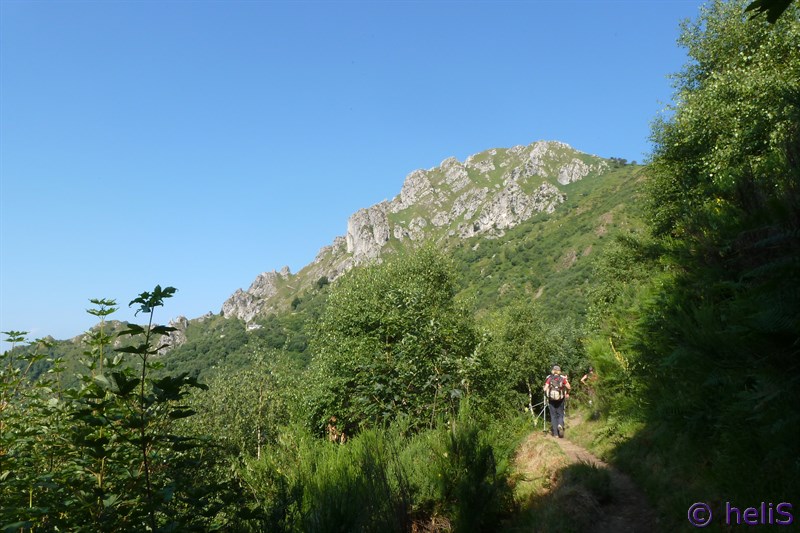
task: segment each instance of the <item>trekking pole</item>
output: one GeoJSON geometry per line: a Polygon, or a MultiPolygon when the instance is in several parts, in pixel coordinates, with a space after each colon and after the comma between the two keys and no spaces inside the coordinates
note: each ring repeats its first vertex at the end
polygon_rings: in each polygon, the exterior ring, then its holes
{"type": "Polygon", "coordinates": [[[546,426],[546,414],[547,408],[546,403],[543,398],[543,402],[539,405],[542,405],[542,409],[540,413],[541,419],[542,417],[542,429],[544,430],[546,426]]]}
{"type": "Polygon", "coordinates": [[[539,418],[544,416],[544,414],[543,410],[539,411],[539,407],[543,405],[540,402],[539,404],[533,405],[530,406],[531,411],[532,415],[534,418],[534,427],[537,427],[539,422],[539,418]]]}
{"type": "Polygon", "coordinates": [[[546,417],[547,409],[547,398],[546,394],[543,393],[542,411],[543,427],[543,431],[546,431],[546,421],[547,415],[546,417]]]}

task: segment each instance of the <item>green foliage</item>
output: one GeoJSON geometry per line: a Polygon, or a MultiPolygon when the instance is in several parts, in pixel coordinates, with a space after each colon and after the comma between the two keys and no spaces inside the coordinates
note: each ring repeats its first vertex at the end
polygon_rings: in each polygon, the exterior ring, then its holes
{"type": "Polygon", "coordinates": [[[50,373],[31,383],[29,379],[30,372],[34,365],[46,357],[40,350],[48,344],[39,340],[34,342],[32,351],[18,351],[17,346],[26,343],[26,332],[9,331],[3,333],[12,345],[12,349],[3,353],[0,359],[0,501],[4,502],[0,507],[0,527],[10,523],[16,524],[16,528],[29,527],[47,515],[48,500],[40,497],[40,493],[47,490],[54,482],[49,466],[59,461],[61,448],[60,442],[50,439],[65,422],[60,402],[52,397],[56,382],[50,373]]]}
{"type": "MultiPolygon", "coordinates": [[[[236,499],[229,487],[222,487],[206,476],[213,467],[214,454],[203,453],[199,441],[175,433],[175,422],[195,414],[186,403],[188,389],[205,387],[185,375],[150,377],[157,364],[151,361],[161,348],[157,340],[172,328],[153,325],[153,313],[176,289],[159,287],[141,294],[130,303],[149,317],[147,327],[131,324],[119,335],[129,337],[131,342],[122,344],[111,359],[112,337],[105,333],[104,319],[116,309],[113,300],[91,300],[97,306],[89,312],[101,318],[101,325],[87,337],[88,374],[79,377],[79,387],[62,389],[53,387],[63,369],[56,359],[47,375],[31,382],[25,374],[42,355],[24,355],[21,363],[13,360],[14,350],[4,353],[0,398],[3,414],[0,424],[0,464],[2,507],[0,522],[4,529],[28,528],[77,531],[167,529],[210,529],[220,519],[222,507],[236,499]],[[139,363],[125,363],[132,354],[139,363]]],[[[20,342],[21,332],[9,332],[12,341],[20,342]]]]}
{"type": "Polygon", "coordinates": [[[249,345],[252,351],[242,360],[230,360],[229,365],[220,368],[209,377],[208,391],[194,394],[190,404],[197,414],[185,423],[190,434],[216,436],[216,442],[224,447],[233,456],[260,456],[263,447],[274,444],[278,439],[280,427],[289,423],[291,408],[299,402],[298,392],[302,367],[290,355],[265,347],[258,349],[257,345],[249,345]]]}
{"type": "Polygon", "coordinates": [[[499,471],[494,448],[486,439],[487,435],[475,419],[467,403],[460,409],[458,419],[454,421],[444,437],[444,452],[437,456],[434,464],[440,492],[439,500],[445,502],[445,511],[451,517],[454,530],[459,532],[492,530],[499,521],[501,515],[511,507],[511,493],[506,477],[508,472],[499,471]]]}
{"type": "Polygon", "coordinates": [[[787,209],[798,204],[798,123],[800,119],[796,98],[798,62],[796,43],[799,37],[797,8],[793,7],[773,28],[758,20],[743,21],[742,2],[712,2],[695,22],[685,24],[680,42],[686,48],[692,61],[675,78],[677,101],[671,115],[656,122],[653,133],[656,148],[651,166],[653,177],[650,194],[653,226],[657,235],[670,235],[690,241],[693,246],[700,246],[696,254],[709,254],[746,228],[741,225],[752,225],[751,230],[789,215],[787,209]]]}
{"type": "Polygon", "coordinates": [[[185,331],[186,341],[168,352],[167,356],[163,358],[165,369],[171,372],[187,372],[190,376],[204,379],[224,367],[231,371],[248,362],[250,355],[265,350],[281,351],[289,354],[302,364],[306,364],[311,356],[308,350],[309,328],[315,324],[322,311],[327,294],[327,290],[310,293],[304,293],[292,310],[279,311],[268,315],[256,318],[248,325],[238,319],[219,316],[208,316],[190,321],[185,331]]]}
{"type": "Polygon", "coordinates": [[[304,472],[304,494],[303,531],[409,531],[410,488],[397,461],[396,443],[379,431],[371,430],[362,433],[347,446],[328,445],[315,447],[314,461],[304,472]]]}
{"type": "Polygon", "coordinates": [[[618,457],[636,457],[643,464],[634,468],[658,477],[657,466],[667,464],[673,481],[657,485],[666,494],[681,485],[681,497],[670,495],[671,512],[688,506],[698,494],[765,500],[797,492],[800,469],[793,447],[800,436],[800,414],[790,408],[800,400],[799,328],[800,320],[800,210],[800,53],[800,19],[797,5],[791,5],[772,27],[759,17],[748,21],[743,2],[712,2],[702,9],[699,19],[684,24],[680,43],[686,47],[691,60],[675,78],[677,97],[671,113],[654,124],[655,149],[649,172],[647,212],[653,237],[636,236],[611,249],[598,266],[599,277],[607,282],[594,289],[590,323],[596,333],[587,348],[600,376],[598,392],[609,416],[607,437],[631,439],[617,448],[618,457]],[[637,434],[622,434],[610,421],[639,421],[643,426],[637,434]],[[759,471],[755,479],[742,473],[759,471]]]}
{"type": "Polygon", "coordinates": [[[524,406],[530,408],[541,401],[541,386],[554,364],[560,365],[564,373],[571,376],[578,374],[587,364],[580,340],[581,334],[575,323],[568,319],[554,321],[546,317],[538,303],[520,300],[483,320],[484,338],[478,350],[479,364],[475,371],[482,379],[473,378],[474,383],[482,385],[474,388],[478,392],[475,402],[485,410],[493,411],[499,414],[518,411],[524,406]]]}
{"type": "Polygon", "coordinates": [[[433,428],[409,435],[409,426],[402,421],[382,429],[366,429],[342,446],[312,437],[302,427],[284,428],[278,441],[259,459],[246,460],[242,474],[256,496],[263,511],[259,528],[271,531],[414,531],[433,523],[448,524],[457,531],[491,531],[502,515],[512,509],[508,481],[510,457],[522,433],[480,417],[463,404],[461,412],[451,423],[440,422],[433,428]]]}
{"type": "Polygon", "coordinates": [[[660,270],[658,260],[661,250],[651,239],[642,233],[631,233],[618,235],[608,243],[594,264],[592,274],[594,282],[588,291],[587,327],[607,335],[624,328],[632,319],[636,312],[634,308],[640,300],[639,292],[652,281],[652,276],[660,270]]]}
{"type": "Polygon", "coordinates": [[[190,323],[185,333],[187,338],[185,343],[169,352],[169,356],[164,358],[164,367],[167,372],[185,372],[192,377],[201,378],[216,366],[224,365],[227,359],[245,347],[250,339],[247,333],[243,322],[234,318],[211,317],[197,323],[190,323]]]}
{"type": "Polygon", "coordinates": [[[406,416],[414,426],[432,425],[438,413],[453,412],[468,386],[459,370],[459,363],[471,354],[477,340],[469,315],[454,303],[455,287],[451,267],[442,255],[429,247],[405,256],[397,256],[387,263],[354,270],[333,287],[312,344],[315,355],[310,376],[309,414],[312,426],[318,431],[323,429],[333,415],[339,420],[340,429],[351,435],[360,427],[379,425],[406,416]]]}
{"type": "MultiPolygon", "coordinates": [[[[681,423],[726,456],[718,462],[718,475],[728,483],[737,481],[730,471],[745,457],[785,457],[798,435],[800,415],[786,412],[785,406],[795,404],[800,396],[798,347],[800,310],[798,257],[800,242],[800,103],[795,96],[800,93],[800,55],[796,54],[800,36],[800,18],[795,5],[772,27],[757,19],[744,21],[741,3],[712,3],[695,23],[685,26],[682,41],[694,61],[677,77],[680,100],[673,119],[656,126],[655,177],[651,191],[656,235],[662,236],[668,260],[676,266],[669,293],[659,293],[648,313],[642,317],[637,343],[653,376],[648,382],[659,414],[681,423]],[[727,436],[736,431],[743,419],[752,424],[751,437],[726,445],[727,436]],[[704,390],[702,400],[692,388],[682,386],[678,375],[691,371],[704,390]],[[677,399],[683,407],[703,400],[708,409],[687,414],[687,408],[667,408],[667,398],[677,399]],[[674,221],[668,223],[662,216],[673,212],[674,221]]],[[[772,482],[753,490],[774,491],[777,484],[772,482]]],[[[783,468],[774,475],[790,475],[783,468]]],[[[797,463],[792,474],[797,480],[797,463]]]]}

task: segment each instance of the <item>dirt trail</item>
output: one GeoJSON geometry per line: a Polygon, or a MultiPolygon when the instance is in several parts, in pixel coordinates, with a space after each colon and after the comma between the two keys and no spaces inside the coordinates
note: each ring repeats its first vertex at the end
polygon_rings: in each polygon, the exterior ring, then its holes
{"type": "MultiPolygon", "coordinates": [[[[565,438],[563,439],[554,439],[567,456],[570,463],[585,462],[608,470],[614,497],[612,502],[602,506],[602,515],[589,531],[593,533],[634,533],[645,532],[652,533],[658,531],[657,516],[644,495],[627,475],[601,460],[582,447],[565,438]]],[[[535,438],[541,438],[538,434],[535,438]]]]}

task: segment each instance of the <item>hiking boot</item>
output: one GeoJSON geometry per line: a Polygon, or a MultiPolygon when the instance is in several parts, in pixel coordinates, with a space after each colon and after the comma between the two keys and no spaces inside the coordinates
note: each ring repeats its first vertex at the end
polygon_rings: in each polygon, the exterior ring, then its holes
{"type": "Polygon", "coordinates": [[[559,438],[563,438],[564,436],[564,430],[563,426],[559,424],[558,427],[558,436],[559,438]]]}

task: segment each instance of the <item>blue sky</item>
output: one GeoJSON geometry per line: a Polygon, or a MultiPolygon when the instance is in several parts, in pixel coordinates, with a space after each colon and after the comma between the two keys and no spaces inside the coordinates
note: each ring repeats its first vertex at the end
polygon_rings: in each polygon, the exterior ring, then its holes
{"type": "Polygon", "coordinates": [[[288,265],[294,273],[312,260],[319,249],[345,233],[349,214],[398,194],[405,176],[415,169],[434,167],[450,155],[462,160],[474,152],[543,140],[560,140],[588,153],[643,161],[649,151],[649,124],[673,96],[668,74],[676,72],[687,59],[676,43],[680,20],[695,17],[702,2],[690,0],[456,2],[452,1],[317,2],[201,1],[51,2],[0,0],[0,330],[28,330],[31,337],[71,338],[92,326],[88,298],[115,298],[122,306],[112,318],[132,319],[126,303],[157,284],[179,288],[156,320],[218,312],[224,300],[239,287],[246,288],[259,273],[288,265]]]}

